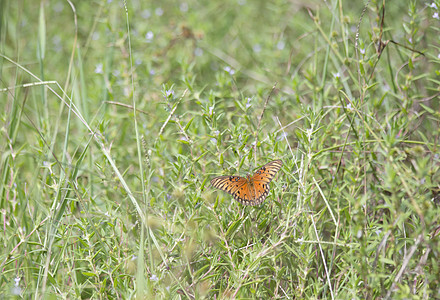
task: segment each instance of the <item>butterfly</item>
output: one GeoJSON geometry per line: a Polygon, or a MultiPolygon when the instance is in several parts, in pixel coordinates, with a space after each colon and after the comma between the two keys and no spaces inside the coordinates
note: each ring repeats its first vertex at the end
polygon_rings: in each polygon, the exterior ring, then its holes
{"type": "Polygon", "coordinates": [[[269,184],[280,169],[283,164],[281,160],[274,160],[259,168],[252,177],[248,174],[246,178],[238,176],[222,176],[216,177],[211,180],[211,185],[230,194],[239,202],[245,205],[258,205],[263,202],[269,193],[270,188],[269,184]]]}

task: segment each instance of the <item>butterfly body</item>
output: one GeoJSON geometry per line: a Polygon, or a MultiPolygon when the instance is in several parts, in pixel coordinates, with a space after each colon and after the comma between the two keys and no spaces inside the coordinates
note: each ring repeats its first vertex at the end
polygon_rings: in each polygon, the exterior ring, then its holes
{"type": "Polygon", "coordinates": [[[245,205],[258,205],[263,202],[269,193],[270,188],[269,184],[282,166],[282,160],[275,160],[261,167],[251,177],[248,173],[247,178],[238,176],[219,176],[211,180],[211,185],[232,195],[233,195],[234,199],[245,205]]]}

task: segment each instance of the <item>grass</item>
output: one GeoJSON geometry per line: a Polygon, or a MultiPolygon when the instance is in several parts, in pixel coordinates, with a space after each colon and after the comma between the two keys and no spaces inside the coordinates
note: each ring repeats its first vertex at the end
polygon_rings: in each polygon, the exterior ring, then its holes
{"type": "Polygon", "coordinates": [[[439,55],[438,32],[440,3],[371,1],[367,4],[341,1],[305,3],[292,1],[152,2],[131,1],[27,2],[2,1],[0,57],[2,121],[0,204],[2,225],[0,263],[0,297],[5,298],[221,298],[431,299],[440,297],[439,240],[440,213],[439,102],[439,55]],[[274,159],[281,159],[284,165],[271,184],[270,194],[260,207],[242,206],[226,193],[212,189],[209,180],[218,175],[243,175],[274,159]]]}

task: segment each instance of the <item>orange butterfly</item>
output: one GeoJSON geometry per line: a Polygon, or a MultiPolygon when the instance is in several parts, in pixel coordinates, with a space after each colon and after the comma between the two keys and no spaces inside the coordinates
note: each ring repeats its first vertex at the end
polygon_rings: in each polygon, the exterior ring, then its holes
{"type": "Polygon", "coordinates": [[[248,173],[247,178],[236,176],[222,176],[216,177],[211,180],[211,185],[230,194],[232,194],[235,200],[245,205],[257,205],[263,202],[270,191],[269,184],[280,169],[283,164],[281,160],[274,160],[259,168],[252,177],[248,173]]]}

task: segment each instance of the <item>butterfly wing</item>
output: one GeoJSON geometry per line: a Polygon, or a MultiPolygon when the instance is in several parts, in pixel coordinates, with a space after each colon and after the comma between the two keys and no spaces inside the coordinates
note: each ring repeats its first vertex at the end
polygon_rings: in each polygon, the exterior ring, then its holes
{"type": "Polygon", "coordinates": [[[250,192],[248,180],[246,178],[238,176],[221,176],[211,179],[211,185],[234,196],[234,199],[241,203],[245,205],[254,205],[250,203],[254,200],[254,196],[250,192]]]}
{"type": "Polygon", "coordinates": [[[255,190],[255,194],[254,203],[250,205],[257,205],[263,202],[269,193],[270,188],[269,185],[278,171],[279,171],[283,164],[281,160],[274,160],[259,168],[254,174],[251,179],[255,190]]]}
{"type": "Polygon", "coordinates": [[[282,166],[282,160],[275,160],[259,168],[249,180],[243,177],[237,176],[222,176],[216,177],[211,180],[211,185],[232,195],[233,195],[234,199],[245,205],[258,205],[264,201],[270,191],[269,184],[282,166]]]}

